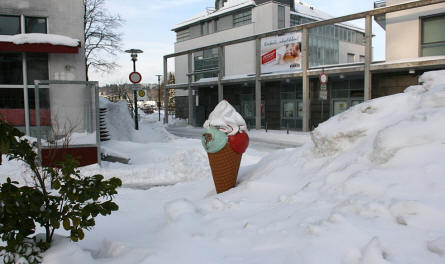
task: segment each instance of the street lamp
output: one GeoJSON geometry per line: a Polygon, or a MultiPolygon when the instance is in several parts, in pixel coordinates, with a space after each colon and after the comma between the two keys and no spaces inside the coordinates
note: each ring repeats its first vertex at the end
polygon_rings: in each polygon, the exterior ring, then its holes
{"type": "MultiPolygon", "coordinates": [[[[136,65],[137,57],[139,53],[143,53],[143,51],[139,49],[130,49],[125,51],[126,53],[130,53],[131,55],[131,59],[133,62],[133,72],[136,72],[136,65]]],[[[133,89],[134,103],[134,115],[135,125],[135,129],[138,130],[138,116],[137,97],[137,93],[136,89],[133,89]]],[[[131,79],[131,78],[129,79],[133,82],[131,79]]]]}
{"type": "Polygon", "coordinates": [[[160,120],[161,101],[161,97],[160,93],[161,95],[160,79],[160,77],[163,75],[154,75],[158,77],[158,103],[157,101],[159,116],[159,122],[160,120]]]}

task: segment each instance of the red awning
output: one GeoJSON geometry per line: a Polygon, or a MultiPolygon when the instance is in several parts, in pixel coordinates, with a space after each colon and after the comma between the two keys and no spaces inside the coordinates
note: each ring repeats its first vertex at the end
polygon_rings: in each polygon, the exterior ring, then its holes
{"type": "Polygon", "coordinates": [[[4,42],[0,41],[0,51],[4,51],[25,52],[48,53],[70,53],[75,54],[79,52],[80,44],[76,47],[61,45],[56,45],[45,43],[32,43],[16,44],[12,42],[4,42]]]}

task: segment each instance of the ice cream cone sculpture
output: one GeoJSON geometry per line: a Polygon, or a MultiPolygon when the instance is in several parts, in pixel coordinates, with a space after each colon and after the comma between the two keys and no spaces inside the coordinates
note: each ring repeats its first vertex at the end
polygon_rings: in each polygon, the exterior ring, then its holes
{"type": "Polygon", "coordinates": [[[246,149],[249,143],[249,138],[246,132],[247,127],[245,121],[241,116],[227,101],[223,100],[218,104],[210,115],[208,120],[204,124],[206,131],[202,136],[202,144],[208,155],[209,161],[216,190],[217,193],[225,192],[235,186],[242,156],[246,149]]]}

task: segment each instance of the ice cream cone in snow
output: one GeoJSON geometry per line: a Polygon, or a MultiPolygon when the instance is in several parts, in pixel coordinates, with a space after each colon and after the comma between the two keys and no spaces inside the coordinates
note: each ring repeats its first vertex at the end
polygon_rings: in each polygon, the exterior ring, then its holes
{"type": "Polygon", "coordinates": [[[204,126],[207,130],[202,137],[202,144],[207,152],[214,182],[217,193],[225,192],[235,186],[242,156],[248,145],[249,139],[246,131],[246,124],[244,120],[241,116],[227,101],[223,100],[215,107],[213,112],[209,115],[209,119],[205,122],[204,126]]]}

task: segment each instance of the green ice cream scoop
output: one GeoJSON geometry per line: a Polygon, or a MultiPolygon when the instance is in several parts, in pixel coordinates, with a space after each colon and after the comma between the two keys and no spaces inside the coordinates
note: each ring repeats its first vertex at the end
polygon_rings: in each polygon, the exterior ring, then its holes
{"type": "Polygon", "coordinates": [[[208,153],[215,153],[222,149],[227,144],[228,140],[228,136],[223,132],[213,127],[210,127],[202,136],[201,140],[204,148],[208,153]]]}

